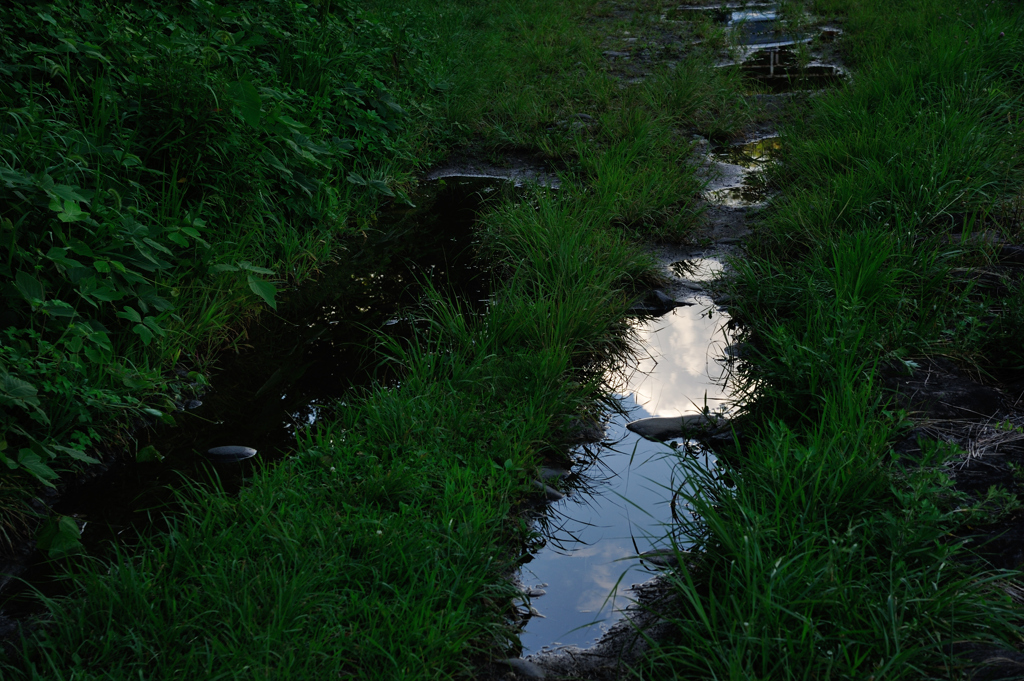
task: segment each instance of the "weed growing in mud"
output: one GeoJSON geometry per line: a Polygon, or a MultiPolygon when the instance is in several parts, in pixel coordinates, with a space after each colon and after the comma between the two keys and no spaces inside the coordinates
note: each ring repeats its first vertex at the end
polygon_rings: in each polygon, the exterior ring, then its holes
{"type": "MultiPolygon", "coordinates": [[[[891,451],[912,415],[893,409],[880,377],[893,364],[913,370],[914,358],[942,353],[982,368],[1021,366],[1000,328],[1018,328],[1010,304],[982,292],[970,272],[988,260],[984,218],[1018,188],[1022,178],[1014,120],[1020,99],[1020,31],[1000,6],[967,10],[950,3],[932,3],[924,14],[879,3],[842,7],[855,79],[850,85],[807,102],[807,115],[785,130],[780,163],[771,172],[782,194],[760,220],[750,259],[735,262],[738,300],[730,309],[756,350],[741,371],[746,397],[742,437],[716,473],[685,467],[700,493],[687,496],[696,516],[680,529],[700,543],[702,552],[674,577],[676,631],[651,660],[651,677],[685,675],[705,678],[950,678],[965,673],[964,649],[1006,650],[1018,643],[1019,609],[1007,593],[1019,572],[993,570],[968,547],[975,523],[994,521],[1017,508],[1019,500],[999,488],[976,499],[955,490],[950,465],[964,463],[956,448],[923,445],[916,458],[902,458],[891,451]],[[964,10],[956,23],[938,21],[964,10]]],[[[816,2],[819,11],[838,7],[816,2]]]]}

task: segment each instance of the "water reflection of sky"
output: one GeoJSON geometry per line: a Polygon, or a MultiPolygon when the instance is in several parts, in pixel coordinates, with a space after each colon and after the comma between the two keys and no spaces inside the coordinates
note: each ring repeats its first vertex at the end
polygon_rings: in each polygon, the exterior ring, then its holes
{"type": "Polygon", "coordinates": [[[628,587],[649,580],[655,573],[630,556],[670,544],[665,539],[670,511],[671,491],[684,483],[675,479],[674,450],[665,444],[649,442],[626,430],[626,422],[650,416],[668,416],[697,412],[706,400],[713,409],[725,401],[724,389],[716,380],[722,379],[723,365],[714,359],[722,355],[724,315],[713,309],[709,319],[707,299],[700,299],[706,304],[680,308],[637,328],[647,354],[641,356],[635,371],[622,376],[618,390],[626,415],[616,414],[611,420],[597,460],[584,474],[584,487],[551,507],[545,530],[549,543],[522,569],[520,579],[526,587],[542,587],[547,594],[532,599],[532,604],[543,617],[532,617],[521,637],[525,652],[535,652],[546,646],[592,644],[618,617],[615,612],[628,604],[628,587]]]}

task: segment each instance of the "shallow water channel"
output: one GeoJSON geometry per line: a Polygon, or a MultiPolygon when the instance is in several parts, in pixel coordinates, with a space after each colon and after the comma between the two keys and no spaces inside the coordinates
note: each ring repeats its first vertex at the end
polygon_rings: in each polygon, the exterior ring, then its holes
{"type": "MultiPolygon", "coordinates": [[[[649,441],[626,429],[626,423],[651,416],[676,416],[699,413],[706,407],[716,413],[728,406],[725,322],[729,320],[703,291],[677,298],[694,305],[679,307],[659,317],[637,319],[634,323],[639,338],[637,363],[609,377],[620,403],[622,412],[610,414],[601,444],[577,449],[569,496],[550,505],[546,517],[537,523],[546,543],[522,568],[519,578],[533,613],[520,637],[525,654],[571,645],[586,648],[620,618],[620,611],[631,602],[630,586],[648,581],[657,574],[658,567],[636,557],[641,553],[672,546],[667,537],[672,514],[670,506],[673,493],[687,483],[676,474],[676,457],[698,455],[708,467],[714,465],[714,455],[690,442],[690,448],[649,441]]],[[[707,278],[722,267],[718,260],[708,259],[687,262],[686,277],[692,282],[707,278]]]]}
{"type": "MultiPolygon", "coordinates": [[[[123,454],[68,487],[54,505],[55,512],[76,519],[86,551],[95,556],[109,555],[111,544],[131,545],[137,537],[162,530],[161,513],[175,508],[175,490],[184,480],[209,481],[215,477],[228,492],[236,492],[255,469],[294,451],[297,431],[329,416],[339,400],[354,388],[397,380],[379,366],[375,335],[408,336],[416,324],[411,313],[428,283],[443,294],[461,300],[470,314],[483,312],[489,293],[489,278],[476,259],[474,222],[484,204],[510,189],[505,179],[452,176],[424,183],[412,198],[416,206],[401,206],[382,216],[374,230],[351,242],[341,263],[325,268],[315,282],[282,294],[278,313],[267,312],[236,339],[238,351],[224,353],[208,389],[182,384],[176,427],[136,428],[137,448],[152,445],[163,461],[138,462],[123,454]],[[210,460],[206,450],[223,445],[257,449],[256,457],[238,462],[210,460]]],[[[38,550],[0,567],[0,639],[13,632],[13,623],[38,611],[38,602],[27,593],[33,588],[52,596],[66,587],[54,578],[54,568],[38,550]],[[25,584],[6,577],[4,573],[23,577],[25,584]]]]}

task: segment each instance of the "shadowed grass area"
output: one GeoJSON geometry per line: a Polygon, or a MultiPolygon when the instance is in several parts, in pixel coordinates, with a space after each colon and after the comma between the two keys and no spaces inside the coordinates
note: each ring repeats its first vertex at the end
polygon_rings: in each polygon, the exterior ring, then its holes
{"type": "Polygon", "coordinates": [[[427,326],[409,342],[383,341],[404,375],[398,386],[377,388],[351,402],[335,423],[322,423],[300,438],[298,455],[257,475],[237,499],[193,486],[183,492],[185,513],[172,520],[172,529],[107,562],[82,558],[68,569],[75,595],[49,603],[53,615],[27,643],[22,661],[8,660],[5,674],[17,678],[59,674],[66,678],[128,678],[139,674],[240,678],[449,678],[467,675],[477,657],[515,645],[511,616],[515,591],[507,581],[517,558],[508,548],[527,539],[528,528],[510,509],[531,491],[539,454],[558,455],[558,441],[571,435],[571,420],[598,397],[598,384],[581,371],[613,356],[624,340],[619,321],[638,282],[650,276],[648,260],[608,227],[610,218],[571,196],[554,198],[542,190],[528,200],[506,205],[487,220],[489,251],[509,276],[484,317],[474,317],[432,292],[418,313],[427,326]]]}
{"type": "MultiPolygon", "coordinates": [[[[337,419],[302,434],[294,457],[257,475],[237,499],[191,485],[182,493],[188,513],[171,520],[172,529],[106,561],[75,557],[68,566],[74,594],[48,603],[52,613],[3,667],[11,678],[257,677],[403,679],[470,677],[477,660],[515,653],[510,547],[520,546],[531,532],[513,509],[531,491],[539,458],[559,456],[577,418],[603,396],[595,374],[628,346],[622,316],[634,295],[653,281],[649,261],[632,242],[639,236],[684,236],[698,218],[688,136],[693,130],[722,138],[740,129],[752,113],[734,91],[737,75],[712,67],[713,53],[695,50],[690,60],[631,83],[601,58],[604,36],[650,24],[650,6],[619,20],[608,6],[539,3],[401,5],[383,2],[361,9],[349,27],[394,43],[379,68],[409,75],[420,90],[400,107],[412,132],[343,182],[383,196],[401,193],[409,168],[463,142],[484,154],[516,149],[539,150],[564,170],[558,194],[537,188],[482,217],[484,253],[495,263],[497,285],[486,315],[475,316],[430,290],[416,313],[421,331],[408,342],[380,341],[402,380],[350,398],[337,419]]],[[[753,350],[739,377],[746,396],[735,450],[722,452],[720,469],[712,472],[681,464],[694,490],[682,529],[699,548],[672,577],[675,631],[636,672],[656,678],[950,678],[961,668],[950,647],[965,640],[1006,646],[1016,642],[1019,619],[1000,583],[1017,575],[966,565],[962,534],[989,511],[953,490],[944,467],[954,450],[935,446],[913,463],[893,457],[890,446],[906,423],[879,388],[879,367],[928,352],[1020,363],[1020,312],[990,306],[956,275],[957,268],[993,257],[984,241],[967,238],[979,215],[995,215],[1002,199],[1019,185],[1020,23],[997,5],[973,8],[955,22],[941,22],[953,3],[893,7],[873,0],[841,7],[817,3],[846,15],[855,80],[839,92],[806,98],[806,116],[786,129],[782,161],[772,177],[783,192],[760,224],[749,261],[736,263],[734,314],[753,350]]],[[[274,60],[299,94],[323,91],[322,75],[343,52],[313,50],[295,56],[276,50],[274,60]]],[[[282,229],[266,242],[246,242],[245,253],[284,251],[315,264],[328,252],[282,229]]],[[[397,111],[369,79],[337,98],[372,97],[379,106],[355,106],[376,126],[397,111]]],[[[264,281],[254,257],[218,274],[264,281]]],[[[212,288],[196,287],[208,307],[232,305],[212,288]]],[[[307,159],[282,107],[276,113],[304,164],[307,159]]],[[[340,105],[313,97],[311,105],[326,120],[340,105]]],[[[238,113],[244,124],[249,88],[237,84],[238,113]]],[[[212,315],[192,309],[197,327],[209,323],[212,315]]],[[[36,289],[22,278],[26,302],[36,289]]]]}
{"type": "Polygon", "coordinates": [[[679,529],[697,540],[698,552],[684,558],[688,565],[672,576],[675,632],[650,660],[644,678],[801,679],[961,678],[967,666],[955,653],[970,643],[1004,650],[1019,647],[1020,611],[1005,589],[1020,573],[994,569],[964,546],[976,526],[1020,505],[1011,494],[994,488],[978,499],[955,490],[949,465],[962,455],[955,446],[932,442],[916,460],[901,459],[891,448],[911,424],[881,387],[882,371],[913,370],[915,357],[942,353],[976,370],[1024,369],[1024,356],[1005,339],[1009,328],[1024,332],[1014,308],[1022,282],[1008,282],[1009,298],[1001,301],[977,291],[965,272],[993,262],[993,239],[1021,237],[1009,208],[1022,183],[1020,144],[1022,26],[1016,6],[1000,3],[969,7],[947,3],[815,3],[815,10],[843,18],[844,47],[855,72],[851,84],[808,100],[804,114],[783,129],[781,162],[770,171],[779,194],[757,224],[749,258],[735,262],[734,314],[752,351],[737,373],[744,400],[736,444],[712,474],[682,461],[681,467],[699,493],[685,495],[690,513],[679,529]]]}

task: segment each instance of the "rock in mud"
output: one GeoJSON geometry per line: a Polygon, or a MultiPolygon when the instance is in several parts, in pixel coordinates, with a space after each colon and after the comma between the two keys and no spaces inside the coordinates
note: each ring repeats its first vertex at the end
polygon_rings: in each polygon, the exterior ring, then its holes
{"type": "Polygon", "coordinates": [[[543,483],[539,480],[533,480],[533,485],[544,492],[545,496],[548,501],[556,501],[562,499],[565,495],[552,487],[543,483]]]}
{"type": "Polygon", "coordinates": [[[207,453],[212,460],[220,462],[235,462],[245,460],[254,457],[258,451],[250,447],[240,446],[220,446],[209,449],[207,453]]]}
{"type": "Polygon", "coordinates": [[[535,663],[519,658],[509,658],[496,661],[499,663],[508,666],[520,677],[532,679],[544,679],[546,676],[545,670],[535,663]]]}
{"type": "Polygon", "coordinates": [[[627,429],[649,440],[656,441],[665,441],[675,439],[683,439],[693,436],[710,434],[718,430],[720,426],[719,419],[713,416],[702,414],[695,414],[678,417],[654,417],[637,420],[626,425],[627,429]]]}
{"type": "Polygon", "coordinates": [[[539,473],[540,480],[544,481],[553,479],[556,480],[566,477],[570,475],[570,471],[563,469],[548,467],[542,467],[539,473]]]}
{"type": "Polygon", "coordinates": [[[681,306],[691,306],[695,303],[679,301],[659,290],[653,290],[640,298],[630,307],[630,311],[636,314],[644,314],[654,316],[659,316],[681,306]]]}

